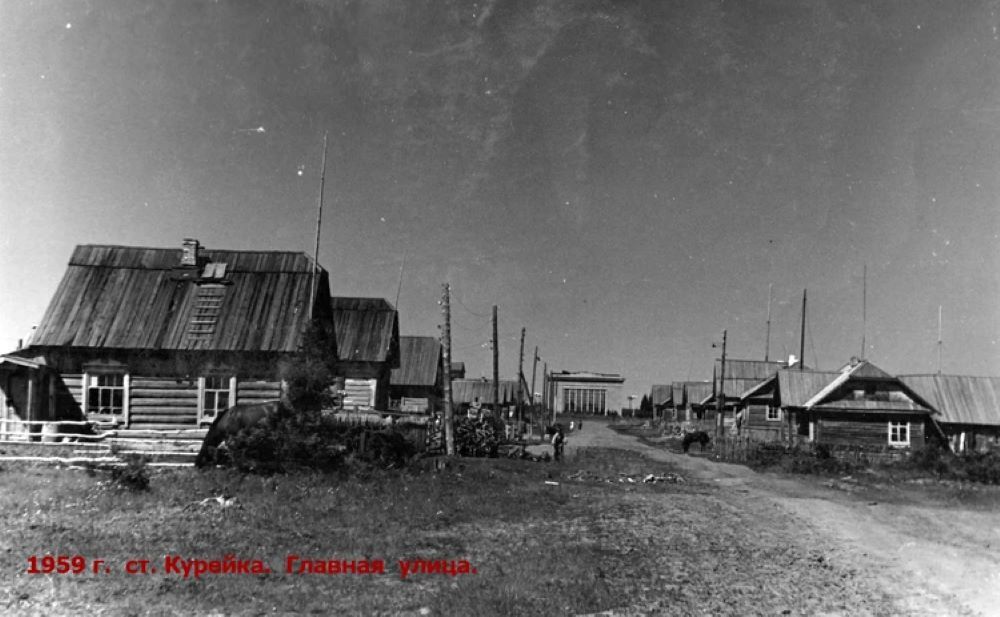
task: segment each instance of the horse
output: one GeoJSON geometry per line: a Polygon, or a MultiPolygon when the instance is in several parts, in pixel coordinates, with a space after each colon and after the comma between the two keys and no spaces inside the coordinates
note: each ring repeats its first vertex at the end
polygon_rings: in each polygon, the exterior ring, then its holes
{"type": "Polygon", "coordinates": [[[212,464],[215,460],[216,450],[228,439],[241,431],[263,423],[282,412],[285,408],[281,401],[276,400],[263,403],[246,403],[238,404],[219,413],[211,425],[204,439],[200,450],[195,462],[195,467],[202,468],[212,464]]]}
{"type": "Polygon", "coordinates": [[[710,436],[704,431],[686,432],[683,438],[682,445],[684,453],[687,453],[691,444],[697,442],[701,444],[701,450],[704,451],[706,446],[711,440],[710,436]]]}

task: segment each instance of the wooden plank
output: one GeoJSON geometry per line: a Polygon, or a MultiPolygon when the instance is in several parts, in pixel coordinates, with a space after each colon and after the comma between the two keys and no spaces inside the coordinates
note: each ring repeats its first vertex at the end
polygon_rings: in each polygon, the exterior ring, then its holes
{"type": "Polygon", "coordinates": [[[196,400],[198,396],[197,390],[176,390],[154,389],[143,389],[139,390],[132,388],[132,401],[167,399],[173,401],[182,401],[188,399],[192,399],[196,400]]]}
{"type": "Polygon", "coordinates": [[[159,414],[133,414],[131,428],[140,428],[151,423],[170,425],[188,425],[195,426],[197,423],[197,415],[187,415],[159,414]]]}

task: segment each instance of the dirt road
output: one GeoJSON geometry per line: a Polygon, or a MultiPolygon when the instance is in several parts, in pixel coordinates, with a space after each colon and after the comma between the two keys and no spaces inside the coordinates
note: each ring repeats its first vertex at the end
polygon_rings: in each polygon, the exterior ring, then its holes
{"type": "MultiPolygon", "coordinates": [[[[778,507],[795,521],[784,530],[787,537],[821,549],[829,560],[857,571],[889,595],[900,614],[937,615],[1000,615],[1000,511],[979,511],[956,504],[911,503],[869,491],[855,491],[850,484],[834,481],[825,485],[813,478],[792,478],[775,474],[758,474],[746,467],[714,462],[705,458],[679,454],[639,442],[636,438],[613,431],[602,421],[588,421],[583,430],[570,433],[566,451],[568,462],[589,446],[635,451],[653,460],[670,464],[683,475],[719,487],[733,504],[752,504],[755,510],[778,507]]],[[[759,529],[746,529],[749,534],[772,532],[767,520],[758,520],[759,529]]]]}

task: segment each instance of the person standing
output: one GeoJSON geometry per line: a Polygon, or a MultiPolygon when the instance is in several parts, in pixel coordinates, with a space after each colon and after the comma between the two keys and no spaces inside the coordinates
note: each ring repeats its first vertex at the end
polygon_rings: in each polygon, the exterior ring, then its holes
{"type": "Polygon", "coordinates": [[[555,461],[559,461],[562,459],[563,449],[565,441],[565,437],[561,425],[556,425],[555,431],[552,436],[551,442],[553,446],[553,455],[555,461]]]}

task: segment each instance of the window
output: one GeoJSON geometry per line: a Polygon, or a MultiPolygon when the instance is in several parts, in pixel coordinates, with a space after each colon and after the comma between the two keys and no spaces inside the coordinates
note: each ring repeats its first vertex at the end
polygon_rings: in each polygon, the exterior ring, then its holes
{"type": "Polygon", "coordinates": [[[768,405],[766,408],[766,421],[781,421],[781,411],[779,407],[768,405]]]}
{"type": "Polygon", "coordinates": [[[204,422],[211,422],[217,417],[218,413],[225,410],[231,406],[231,378],[222,376],[209,376],[203,378],[202,394],[201,398],[202,410],[201,420],[204,422]]]}
{"type": "Polygon", "coordinates": [[[578,412],[603,413],[606,408],[606,390],[595,388],[566,388],[564,391],[563,411],[570,412],[578,412]]]}
{"type": "Polygon", "coordinates": [[[889,422],[888,427],[888,445],[907,446],[910,444],[910,431],[908,422],[889,422]]]}
{"type": "Polygon", "coordinates": [[[125,376],[121,374],[100,374],[89,376],[87,388],[87,412],[93,414],[114,416],[119,415],[124,415],[125,405],[125,376]]]}

